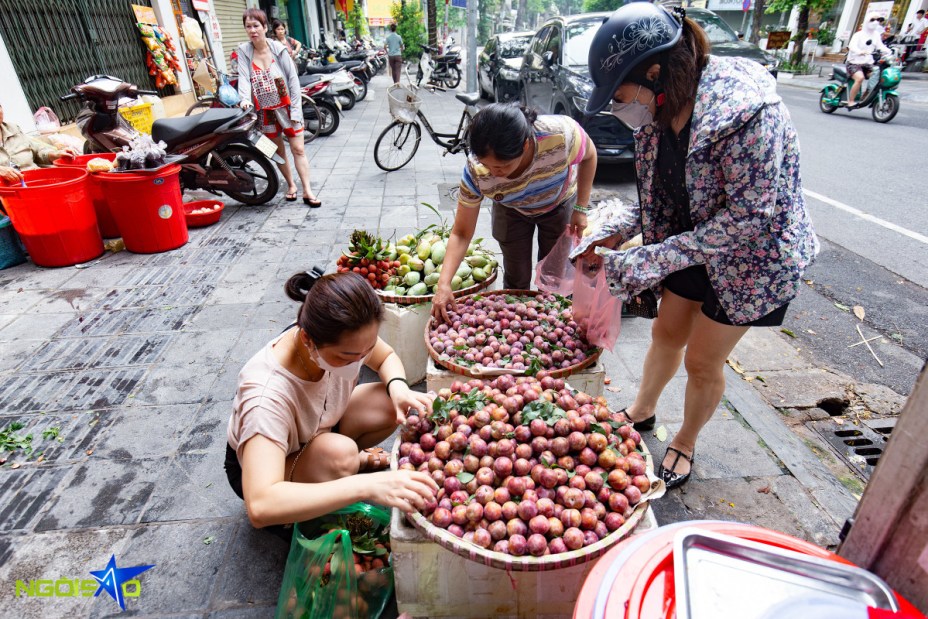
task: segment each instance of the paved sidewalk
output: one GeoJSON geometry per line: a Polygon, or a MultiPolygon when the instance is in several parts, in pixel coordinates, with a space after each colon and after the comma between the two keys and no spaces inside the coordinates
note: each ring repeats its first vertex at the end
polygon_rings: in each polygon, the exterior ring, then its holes
{"type": "MultiPolygon", "coordinates": [[[[308,146],[316,189],[325,205],[318,211],[280,200],[264,207],[228,206],[219,225],[192,231],[189,244],[177,250],[157,255],[113,254],[85,268],[41,269],[28,264],[0,272],[0,429],[21,421],[37,452],[29,459],[17,451],[0,469],[0,617],[96,617],[120,614],[111,598],[17,597],[15,580],[89,578],[88,570],[101,570],[114,553],[120,566],[156,565],[140,577],[143,592],[126,603],[134,617],[267,617],[273,614],[287,549],[283,541],[250,527],[241,502],[229,489],[222,466],[226,427],[239,369],[250,356],[294,319],[298,307],[283,295],[283,282],[293,273],[319,263],[329,268],[356,227],[401,235],[436,219],[420,202],[440,203],[440,185],[458,181],[464,156],[446,157],[426,136],[414,161],[401,171],[385,174],[373,165],[372,148],[380,129],[390,123],[385,98],[386,79],[380,76],[371,97],[346,114],[337,133],[308,146]]],[[[832,546],[841,523],[852,511],[855,500],[753,387],[731,371],[726,397],[701,437],[693,482],[654,504],[659,523],[708,517],[751,522],[832,546]]],[[[649,321],[626,319],[616,354],[605,354],[609,400],[614,407],[627,406],[634,398],[649,340],[649,321]]],[[[774,349],[776,336],[768,331],[749,336],[739,349],[745,369],[754,370],[790,351],[774,349]]],[[[681,369],[671,382],[659,406],[660,423],[672,434],[680,424],[686,373],[681,369]]],[[[436,127],[455,127],[462,107],[451,94],[425,95],[425,111],[436,127]]],[[[645,438],[654,454],[662,454],[667,445],[650,432],[645,438]]],[[[490,219],[484,212],[477,233],[489,239],[490,219]]]]}

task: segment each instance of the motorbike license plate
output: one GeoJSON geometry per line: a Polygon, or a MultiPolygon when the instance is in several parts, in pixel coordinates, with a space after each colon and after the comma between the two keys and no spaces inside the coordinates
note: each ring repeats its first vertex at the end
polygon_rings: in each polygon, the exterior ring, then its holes
{"type": "Polygon", "coordinates": [[[259,151],[267,157],[270,158],[277,152],[277,146],[271,139],[261,134],[254,143],[254,144],[259,151]]]}

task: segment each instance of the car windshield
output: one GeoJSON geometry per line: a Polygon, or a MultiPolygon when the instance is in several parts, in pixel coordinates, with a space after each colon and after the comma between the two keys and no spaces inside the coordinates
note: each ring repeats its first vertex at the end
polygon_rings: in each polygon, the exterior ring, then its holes
{"type": "Polygon", "coordinates": [[[566,44],[564,50],[564,63],[568,66],[587,66],[590,46],[595,34],[602,23],[602,18],[572,22],[566,26],[566,44]]]}
{"type": "Polygon", "coordinates": [[[705,31],[711,43],[726,43],[733,42],[738,40],[736,33],[729,25],[716,15],[704,15],[700,14],[692,17],[705,31]]]}
{"type": "Polygon", "coordinates": [[[531,35],[519,37],[499,41],[498,49],[500,57],[508,59],[513,58],[518,58],[523,56],[531,40],[531,35]]]}

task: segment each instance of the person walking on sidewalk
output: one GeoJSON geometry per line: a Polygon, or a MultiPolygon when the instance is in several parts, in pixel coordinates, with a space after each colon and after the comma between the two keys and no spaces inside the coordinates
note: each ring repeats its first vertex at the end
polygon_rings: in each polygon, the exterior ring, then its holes
{"type": "Polygon", "coordinates": [[[612,294],[625,300],[650,289],[663,291],[638,394],[626,413],[640,431],[653,428],[658,398],[683,361],[687,371],[683,424],[670,445],[658,471],[669,487],[681,486],[690,476],[699,432],[717,408],[725,389],[724,366],[730,352],[751,326],[778,326],[801,286],[803,272],[819,249],[802,195],[798,138],[784,102],[775,92],[775,81],[760,65],[744,59],[709,56],[709,38],[679,7],[672,14],[661,6],[636,1],[619,8],[598,30],[590,46],[589,67],[595,86],[587,104],[588,115],[607,109],[634,130],[639,202],[626,211],[599,214],[596,226],[573,253],[603,264],[612,294]],[[643,246],[621,251],[611,249],[642,232],[643,246]]]}
{"type": "Polygon", "coordinates": [[[402,65],[404,46],[403,40],[396,31],[397,27],[395,23],[390,25],[390,32],[386,37],[384,47],[387,54],[391,74],[394,84],[400,83],[400,77],[402,65]]]}
{"type": "Polygon", "coordinates": [[[451,281],[465,254],[474,234],[482,200],[485,196],[493,199],[492,232],[502,251],[505,289],[530,289],[532,275],[532,246],[536,227],[538,231],[538,260],[543,259],[570,225],[578,235],[587,225],[586,214],[597,164],[596,151],[592,141],[576,121],[565,115],[536,115],[535,111],[513,104],[494,103],[480,110],[473,118],[469,131],[470,154],[461,181],[456,215],[448,243],[440,279],[433,300],[433,313],[447,321],[447,306],[453,303],[451,281]]]}
{"type": "Polygon", "coordinates": [[[381,302],[365,278],[353,273],[322,275],[321,268],[292,276],[285,287],[288,297],[301,302],[297,323],[263,347],[241,370],[228,429],[225,467],[232,490],[244,500],[249,519],[258,528],[273,526],[272,532],[288,534],[278,526],[311,519],[359,501],[370,501],[409,512],[423,507],[438,488],[427,472],[381,471],[388,466],[389,454],[375,446],[390,436],[405,419],[406,411],[431,412],[432,397],[409,390],[403,365],[394,350],[377,336],[383,313],[381,302]],[[382,382],[357,385],[362,363],[379,374],[382,382]]]}
{"type": "Polygon", "coordinates": [[[302,48],[302,44],[294,38],[288,35],[286,23],[278,19],[274,19],[272,22],[273,34],[274,34],[273,39],[283,45],[287,48],[291,56],[295,58],[302,48]]]}
{"type": "Polygon", "coordinates": [[[286,201],[297,200],[297,191],[287,158],[283,137],[287,136],[296,169],[303,187],[303,202],[314,209],[322,204],[311,191],[309,162],[305,154],[301,91],[297,71],[287,48],[280,43],[267,38],[268,27],[266,14],[258,9],[247,9],[243,15],[243,23],[250,40],[237,48],[238,88],[242,101],[241,105],[246,108],[253,107],[257,109],[262,132],[278,145],[277,153],[285,161],[279,166],[288,186],[286,201]]]}

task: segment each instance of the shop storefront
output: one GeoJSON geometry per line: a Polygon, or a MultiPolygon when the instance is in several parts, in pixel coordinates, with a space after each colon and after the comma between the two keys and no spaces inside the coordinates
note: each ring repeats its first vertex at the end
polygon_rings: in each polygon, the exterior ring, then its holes
{"type": "MultiPolygon", "coordinates": [[[[221,45],[225,62],[229,62],[230,54],[242,43],[246,42],[248,38],[242,23],[242,16],[247,7],[246,0],[213,0],[213,7],[218,20],[222,35],[221,45]]],[[[229,66],[229,71],[234,73],[235,67],[229,66]]]]}

